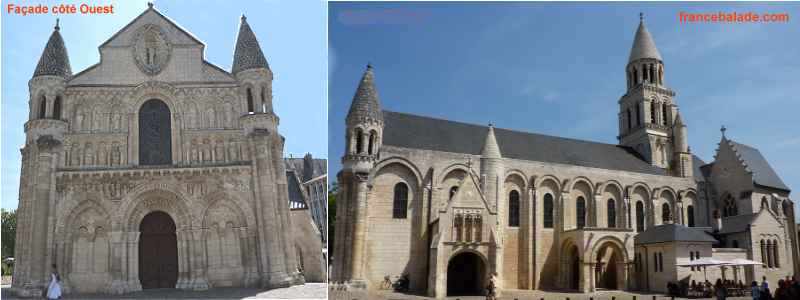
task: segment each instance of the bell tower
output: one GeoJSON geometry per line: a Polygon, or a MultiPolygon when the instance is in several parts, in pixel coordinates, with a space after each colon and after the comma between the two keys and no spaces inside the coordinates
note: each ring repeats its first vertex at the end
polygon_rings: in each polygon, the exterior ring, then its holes
{"type": "Polygon", "coordinates": [[[677,167],[674,163],[674,152],[683,150],[675,148],[674,134],[675,118],[679,110],[674,100],[675,92],[668,88],[665,83],[664,76],[665,70],[662,58],[651,35],[645,25],[642,14],[640,14],[640,21],[625,70],[627,86],[626,93],[619,99],[619,144],[633,148],[640,155],[653,166],[671,170],[677,167]]]}

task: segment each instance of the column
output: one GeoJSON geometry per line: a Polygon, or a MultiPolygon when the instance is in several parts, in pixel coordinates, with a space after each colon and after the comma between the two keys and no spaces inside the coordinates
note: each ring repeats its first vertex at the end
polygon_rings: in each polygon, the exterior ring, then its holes
{"type": "Polygon", "coordinates": [[[190,249],[191,273],[192,282],[190,287],[194,290],[207,290],[209,286],[206,276],[207,266],[205,258],[207,257],[204,237],[206,234],[207,229],[198,228],[194,228],[189,231],[191,234],[190,249]]]}
{"type": "Polygon", "coordinates": [[[367,226],[367,211],[367,186],[368,174],[355,174],[354,178],[356,185],[356,189],[355,193],[356,197],[356,204],[353,208],[355,216],[355,228],[353,236],[352,271],[351,279],[360,281],[365,279],[365,275],[363,271],[365,246],[367,237],[365,233],[367,226]]]}
{"type": "Polygon", "coordinates": [[[128,264],[127,269],[127,291],[138,291],[142,290],[141,282],[140,282],[138,273],[139,267],[139,244],[140,232],[136,231],[126,232],[127,244],[127,252],[128,250],[127,260],[128,264]]]}
{"type": "Polygon", "coordinates": [[[127,281],[128,277],[127,270],[128,266],[126,263],[129,251],[125,244],[126,243],[125,232],[118,230],[109,232],[109,234],[111,245],[111,253],[110,270],[112,281],[108,292],[112,294],[120,294],[124,293],[128,290],[127,285],[128,287],[127,281]]]}
{"type": "Polygon", "coordinates": [[[176,284],[176,288],[181,289],[191,289],[191,272],[189,256],[189,240],[190,235],[184,230],[180,229],[176,232],[179,272],[178,279],[176,284]]]}

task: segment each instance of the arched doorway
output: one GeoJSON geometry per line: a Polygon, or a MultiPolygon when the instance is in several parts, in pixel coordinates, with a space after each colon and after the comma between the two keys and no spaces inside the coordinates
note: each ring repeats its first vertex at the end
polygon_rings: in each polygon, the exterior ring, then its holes
{"type": "Polygon", "coordinates": [[[155,211],[146,215],[143,219],[140,225],[139,260],[139,278],[143,289],[162,288],[175,288],[177,282],[178,272],[177,242],[176,235],[176,226],[173,220],[167,213],[159,211],[155,211]]]}
{"type": "Polygon", "coordinates": [[[622,287],[624,280],[624,270],[622,270],[624,261],[622,250],[615,244],[611,242],[606,242],[600,247],[595,256],[596,260],[595,270],[596,278],[596,288],[615,290],[622,287]]]}
{"type": "Polygon", "coordinates": [[[169,108],[163,101],[156,99],[152,99],[145,102],[141,107],[139,111],[139,165],[167,165],[172,163],[171,134],[171,114],[169,108]]]}
{"type": "Polygon", "coordinates": [[[573,245],[570,249],[568,253],[570,267],[569,265],[569,289],[579,290],[580,274],[580,260],[577,246],[573,245]]]}
{"type": "Polygon", "coordinates": [[[457,255],[451,259],[448,265],[447,282],[447,296],[454,296],[477,295],[482,295],[485,287],[486,266],[480,256],[474,253],[468,252],[464,252],[457,255]]]}

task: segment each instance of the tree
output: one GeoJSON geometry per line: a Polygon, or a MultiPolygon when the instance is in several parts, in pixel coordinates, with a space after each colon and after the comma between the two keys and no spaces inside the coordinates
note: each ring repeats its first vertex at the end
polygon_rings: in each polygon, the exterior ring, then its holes
{"type": "Polygon", "coordinates": [[[16,210],[8,211],[4,210],[0,210],[2,217],[2,247],[1,251],[2,258],[14,257],[15,242],[16,234],[16,210]]]}

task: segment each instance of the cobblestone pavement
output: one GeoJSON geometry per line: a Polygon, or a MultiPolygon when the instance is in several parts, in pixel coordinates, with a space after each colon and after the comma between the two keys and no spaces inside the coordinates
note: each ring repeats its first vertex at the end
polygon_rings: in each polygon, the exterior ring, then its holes
{"type": "MultiPolygon", "coordinates": [[[[601,291],[590,294],[559,292],[520,290],[507,290],[497,299],[502,300],[543,300],[639,300],[661,300],[684,299],[686,298],[674,298],[656,294],[648,294],[613,291],[601,291]]],[[[329,290],[329,300],[365,300],[370,299],[403,300],[432,299],[424,296],[403,294],[386,291],[371,292],[368,294],[363,291],[355,291],[329,290]]],[[[445,298],[452,300],[484,300],[485,296],[461,296],[445,298]]],[[[750,297],[729,297],[730,300],[750,300],[750,297]]]]}
{"type": "MultiPolygon", "coordinates": [[[[99,294],[75,294],[65,295],[62,299],[161,299],[165,300],[172,299],[275,299],[326,299],[327,284],[323,283],[308,283],[304,285],[270,290],[266,291],[257,289],[241,288],[215,288],[205,291],[188,291],[173,289],[161,289],[147,290],[121,295],[99,294]]],[[[6,286],[2,287],[2,299],[19,299],[12,296],[6,286]]]]}

